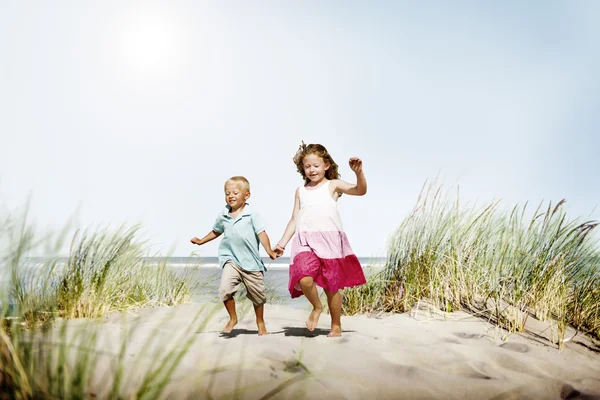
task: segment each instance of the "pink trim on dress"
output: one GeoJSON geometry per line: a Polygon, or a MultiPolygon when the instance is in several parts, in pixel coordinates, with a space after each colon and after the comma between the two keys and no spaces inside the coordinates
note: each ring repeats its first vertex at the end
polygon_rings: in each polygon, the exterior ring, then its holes
{"type": "Polygon", "coordinates": [[[320,258],[329,259],[344,258],[353,254],[352,250],[345,232],[335,231],[329,231],[327,232],[297,232],[293,240],[291,257],[292,261],[297,254],[306,251],[312,251],[320,258]]]}

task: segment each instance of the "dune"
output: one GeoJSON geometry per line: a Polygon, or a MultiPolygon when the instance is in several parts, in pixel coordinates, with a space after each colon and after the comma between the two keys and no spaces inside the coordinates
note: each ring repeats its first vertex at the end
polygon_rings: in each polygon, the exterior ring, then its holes
{"type": "MultiPolygon", "coordinates": [[[[311,333],[303,327],[307,312],[281,305],[266,305],[265,317],[270,335],[258,337],[253,314],[247,303],[241,303],[242,318],[231,334],[220,333],[227,320],[227,314],[220,304],[187,304],[169,308],[144,309],[111,315],[99,322],[76,320],[66,322],[69,344],[74,349],[95,348],[98,358],[89,394],[96,398],[108,398],[111,384],[110,374],[120,356],[124,369],[122,392],[132,394],[146,372],[157,366],[170,367],[168,362],[152,364],[159,354],[173,354],[185,348],[186,339],[190,340],[189,347],[169,378],[161,398],[188,399],[293,399],[312,398],[347,399],[600,399],[600,346],[582,334],[576,335],[560,350],[551,341],[551,325],[539,322],[525,333],[510,335],[482,319],[463,312],[444,314],[423,306],[405,314],[343,317],[343,337],[328,338],[329,315],[323,314],[316,330],[311,333]],[[97,341],[89,341],[91,331],[98,335],[97,341]]],[[[59,324],[53,329],[57,332],[62,328],[59,324]]]]}

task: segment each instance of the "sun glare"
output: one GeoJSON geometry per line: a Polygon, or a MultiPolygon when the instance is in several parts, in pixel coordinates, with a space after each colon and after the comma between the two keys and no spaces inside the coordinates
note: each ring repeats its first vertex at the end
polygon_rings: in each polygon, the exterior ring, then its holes
{"type": "Polygon", "coordinates": [[[127,69],[138,77],[157,78],[166,78],[173,75],[181,63],[181,47],[182,37],[180,29],[174,21],[161,13],[147,14],[132,14],[124,21],[119,39],[121,57],[127,69]]]}

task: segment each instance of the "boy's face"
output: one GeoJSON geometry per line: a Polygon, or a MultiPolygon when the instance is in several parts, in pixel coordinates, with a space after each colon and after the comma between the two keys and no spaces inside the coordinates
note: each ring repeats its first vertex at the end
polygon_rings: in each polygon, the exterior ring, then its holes
{"type": "Polygon", "coordinates": [[[250,197],[250,192],[246,189],[242,183],[233,181],[234,182],[227,182],[225,186],[225,199],[227,204],[233,209],[237,209],[244,205],[246,200],[250,197]]]}

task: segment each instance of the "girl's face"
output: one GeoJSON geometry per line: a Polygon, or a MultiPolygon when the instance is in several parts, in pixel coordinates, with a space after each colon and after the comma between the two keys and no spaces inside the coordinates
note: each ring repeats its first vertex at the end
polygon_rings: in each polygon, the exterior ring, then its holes
{"type": "Polygon", "coordinates": [[[315,154],[307,154],[303,159],[303,164],[304,172],[306,176],[310,181],[314,183],[318,183],[325,178],[326,171],[328,170],[330,166],[329,163],[324,162],[323,158],[315,154]]]}

